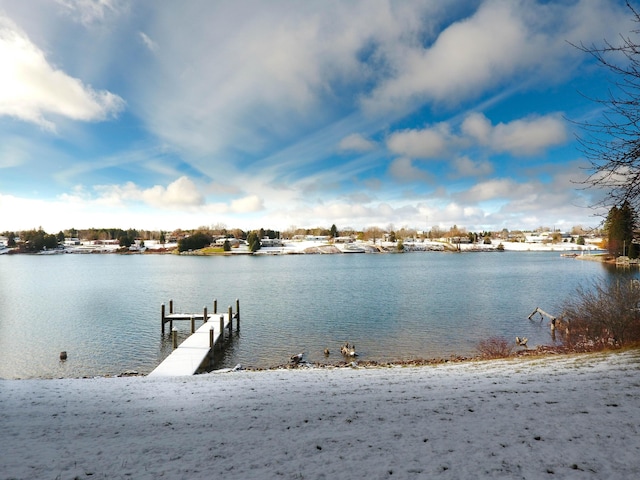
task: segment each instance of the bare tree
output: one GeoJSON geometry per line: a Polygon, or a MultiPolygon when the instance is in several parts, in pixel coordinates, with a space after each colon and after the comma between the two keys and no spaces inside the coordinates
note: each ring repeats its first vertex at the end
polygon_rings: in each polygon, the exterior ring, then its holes
{"type": "MultiPolygon", "coordinates": [[[[582,182],[585,186],[605,190],[605,196],[593,206],[602,206],[621,205],[626,201],[636,207],[640,202],[640,27],[632,30],[627,36],[621,34],[616,45],[605,40],[602,46],[573,45],[593,57],[602,66],[609,70],[612,75],[611,86],[603,98],[588,98],[601,106],[603,111],[599,120],[593,121],[577,122],[585,134],[578,138],[583,153],[590,163],[588,178],[582,182]]],[[[631,11],[634,22],[640,26],[640,14],[627,0],[627,6],[631,11]]]]}

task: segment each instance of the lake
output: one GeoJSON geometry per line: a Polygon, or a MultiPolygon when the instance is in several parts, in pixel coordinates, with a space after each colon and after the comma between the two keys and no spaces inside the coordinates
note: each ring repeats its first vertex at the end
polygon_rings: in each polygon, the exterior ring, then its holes
{"type": "MultiPolygon", "coordinates": [[[[342,360],[338,350],[345,341],[355,343],[361,360],[392,361],[474,354],[477,341],[496,335],[514,339],[516,335],[529,337],[529,346],[551,343],[547,321],[528,321],[527,316],[537,307],[557,316],[564,302],[578,287],[609,276],[637,276],[637,270],[613,270],[599,263],[562,257],[556,252],[426,253],[204,257],[167,255],[5,255],[0,257],[0,378],[38,378],[113,375],[132,370],[147,374],[171,352],[170,335],[161,336],[160,305],[173,299],[176,312],[200,312],[217,298],[219,312],[241,299],[241,329],[217,361],[216,368],[231,367],[239,363],[247,367],[269,367],[287,363],[290,356],[303,351],[310,362],[337,363],[342,360]],[[68,360],[59,361],[59,352],[68,351],[68,360]],[[326,347],[332,352],[327,359],[322,352],[326,347]]],[[[189,322],[178,322],[180,341],[188,336],[189,322]]]]}

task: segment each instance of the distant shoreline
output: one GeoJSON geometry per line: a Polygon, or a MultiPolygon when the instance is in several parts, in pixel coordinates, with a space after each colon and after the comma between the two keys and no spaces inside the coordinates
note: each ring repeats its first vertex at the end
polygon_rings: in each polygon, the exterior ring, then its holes
{"type": "Polygon", "coordinates": [[[496,242],[489,244],[473,244],[465,243],[455,244],[439,241],[405,242],[403,250],[399,251],[396,242],[355,242],[348,244],[336,244],[324,241],[285,241],[279,246],[263,247],[252,253],[245,244],[224,252],[222,248],[210,247],[191,251],[177,252],[177,244],[160,244],[154,241],[146,241],[143,247],[133,247],[129,248],[85,242],[80,245],[66,246],[60,249],[37,252],[21,252],[14,249],[5,248],[0,253],[14,255],[103,254],[133,255],[147,254],[194,256],[280,255],[339,254],[354,254],[415,253],[457,253],[514,252],[542,252],[575,253],[577,258],[603,262],[608,260],[606,252],[593,244],[579,245],[567,242],[551,244],[512,242],[496,242]]]}

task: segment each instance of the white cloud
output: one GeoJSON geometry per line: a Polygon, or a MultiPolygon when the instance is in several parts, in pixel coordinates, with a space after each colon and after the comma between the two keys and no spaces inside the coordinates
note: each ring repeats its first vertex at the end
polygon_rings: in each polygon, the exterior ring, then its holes
{"type": "Polygon", "coordinates": [[[198,207],[204,205],[204,197],[199,191],[194,182],[187,177],[183,176],[171,183],[166,187],[158,185],[145,189],[140,188],[132,182],[128,182],[123,185],[115,185],[97,186],[93,188],[99,193],[99,203],[109,205],[123,205],[132,201],[143,202],[151,206],[162,208],[171,209],[189,207],[198,207]]]}
{"type": "Polygon", "coordinates": [[[508,198],[514,196],[517,189],[517,195],[521,195],[524,193],[522,187],[517,185],[513,180],[507,179],[494,179],[481,182],[473,186],[466,192],[459,197],[464,198],[465,202],[480,202],[502,198],[508,198]]]}
{"type": "Polygon", "coordinates": [[[143,200],[147,203],[153,205],[172,208],[187,206],[198,206],[204,204],[204,198],[193,181],[184,176],[169,184],[166,188],[161,186],[155,186],[150,189],[144,190],[141,192],[143,200]]]}
{"type": "Polygon", "coordinates": [[[396,179],[403,182],[424,181],[430,179],[428,173],[415,167],[410,159],[405,157],[401,157],[394,160],[389,167],[389,173],[396,179]]]}
{"type": "Polygon", "coordinates": [[[57,115],[80,121],[88,121],[103,120],[118,113],[124,106],[124,101],[118,96],[107,91],[96,91],[89,86],[83,84],[81,80],[69,76],[49,63],[41,50],[31,42],[27,36],[9,19],[0,14],[0,63],[2,70],[0,77],[0,115],[10,116],[26,121],[35,123],[47,129],[55,129],[54,122],[48,117],[57,115]]]}
{"type": "Polygon", "coordinates": [[[533,116],[528,118],[518,119],[508,123],[500,123],[494,126],[482,113],[472,113],[466,117],[461,126],[461,131],[482,146],[487,146],[497,152],[508,152],[514,155],[530,155],[538,153],[549,147],[560,145],[566,142],[568,138],[568,133],[565,121],[557,114],[542,116],[533,116]]]}
{"type": "Polygon", "coordinates": [[[154,41],[146,34],[143,32],[139,32],[139,34],[140,38],[143,43],[150,51],[155,52],[158,48],[158,44],[154,41]]]}
{"type": "MultiPolygon", "coordinates": [[[[390,75],[379,82],[369,95],[363,98],[363,107],[370,112],[387,112],[413,108],[426,102],[452,106],[487,93],[513,81],[529,86],[536,83],[547,84],[563,78],[577,65],[578,52],[567,46],[566,39],[575,41],[615,37],[619,32],[615,30],[628,14],[620,5],[613,6],[610,2],[599,0],[591,2],[550,2],[546,3],[487,0],[470,16],[453,23],[443,30],[432,44],[424,45],[418,41],[404,44],[394,51],[395,57],[390,58],[390,75]]],[[[406,38],[410,38],[417,32],[409,32],[406,38]]]]}
{"type": "Polygon", "coordinates": [[[390,135],[387,140],[387,146],[391,152],[401,155],[405,155],[412,158],[433,158],[441,156],[445,151],[451,139],[447,124],[440,124],[432,128],[428,128],[420,130],[412,129],[404,130],[396,132],[390,135]]]}
{"type": "Polygon", "coordinates": [[[481,145],[488,145],[491,143],[490,136],[491,138],[492,126],[490,120],[481,113],[475,113],[475,112],[468,115],[464,120],[461,126],[462,133],[470,137],[481,145]]]}
{"type": "Polygon", "coordinates": [[[350,134],[341,140],[338,145],[338,149],[342,151],[365,152],[370,151],[376,148],[376,143],[366,138],[360,134],[350,134]]]}
{"type": "MultiPolygon", "coordinates": [[[[459,134],[452,133],[450,125],[444,122],[431,127],[398,131],[387,137],[387,147],[393,153],[417,159],[441,158],[450,151],[464,151],[464,148],[476,145],[487,148],[489,152],[507,152],[516,156],[534,155],[550,147],[563,144],[568,140],[567,124],[557,114],[519,119],[507,123],[491,124],[490,120],[480,113],[471,113],[462,121],[459,134]]],[[[473,164],[462,156],[452,162],[459,173],[465,175],[470,174],[472,165],[478,174],[490,173],[490,163],[473,164]]]]}
{"type": "Polygon", "coordinates": [[[124,0],[56,0],[57,3],[62,6],[69,15],[77,21],[87,26],[92,24],[101,22],[111,16],[117,15],[121,10],[125,8],[126,4],[124,0]]]}
{"type": "Polygon", "coordinates": [[[535,154],[546,148],[553,146],[560,145],[566,142],[568,135],[565,122],[555,115],[535,118],[518,120],[505,124],[501,123],[496,125],[492,133],[492,148],[497,151],[506,151],[516,155],[530,155],[535,154]]]}
{"type": "Polygon", "coordinates": [[[256,195],[252,195],[239,199],[233,200],[230,205],[230,211],[234,213],[249,213],[264,210],[264,205],[262,199],[256,195]]]}
{"type": "Polygon", "coordinates": [[[454,177],[479,177],[491,174],[494,170],[493,165],[487,161],[474,161],[465,155],[461,157],[456,157],[452,162],[452,166],[454,169],[454,177]]]}
{"type": "Polygon", "coordinates": [[[366,108],[386,111],[405,106],[408,102],[429,99],[456,103],[465,98],[476,95],[489,88],[502,76],[511,74],[531,60],[528,54],[530,50],[527,25],[518,16],[512,2],[484,2],[476,13],[470,17],[454,23],[441,32],[434,44],[426,48],[414,47],[398,60],[397,75],[380,84],[365,102],[366,108]]]}
{"type": "MultiPolygon", "coordinates": [[[[426,13],[444,9],[430,2],[420,2],[402,5],[384,0],[347,2],[250,2],[252,15],[247,15],[248,2],[203,2],[196,10],[168,4],[154,12],[145,26],[145,34],[150,38],[163,40],[156,64],[134,66],[140,89],[135,95],[139,99],[150,129],[158,136],[187,151],[202,154],[214,154],[229,150],[251,155],[282,140],[287,141],[299,134],[341,119],[344,112],[352,113],[363,90],[378,81],[379,69],[373,64],[386,62],[398,45],[411,40],[405,37],[421,32],[440,20],[426,13]],[[206,19],[207,28],[190,28],[206,19]],[[190,35],[183,35],[184,28],[189,28],[190,35]]],[[[212,169],[211,162],[201,161],[197,168],[212,169]]]]}

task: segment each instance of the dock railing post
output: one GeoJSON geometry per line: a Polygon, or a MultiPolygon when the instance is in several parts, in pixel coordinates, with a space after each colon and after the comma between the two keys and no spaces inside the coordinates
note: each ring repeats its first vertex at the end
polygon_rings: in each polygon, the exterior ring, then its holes
{"type": "Polygon", "coordinates": [[[219,319],[220,327],[220,331],[219,342],[222,348],[222,344],[224,341],[224,316],[222,315],[220,315],[219,319]]]}
{"type": "Polygon", "coordinates": [[[194,317],[192,314],[190,318],[191,330],[191,334],[195,333],[195,322],[194,317]]]}
{"type": "Polygon", "coordinates": [[[217,314],[217,299],[214,299],[213,304],[213,313],[216,314],[217,314]]]}
{"type": "Polygon", "coordinates": [[[172,328],[172,345],[173,349],[176,349],[177,347],[177,328],[173,327],[175,328],[172,328]]]}
{"type": "Polygon", "coordinates": [[[229,328],[229,332],[231,335],[232,331],[232,319],[233,321],[232,312],[232,307],[230,306],[228,306],[228,310],[229,328]]]}
{"type": "Polygon", "coordinates": [[[173,300],[170,300],[169,303],[169,313],[172,314],[173,312],[173,300]]]}
{"type": "Polygon", "coordinates": [[[239,332],[240,326],[240,303],[239,299],[236,299],[236,317],[237,329],[239,332]]]}
{"type": "Polygon", "coordinates": [[[161,332],[163,336],[165,333],[165,305],[163,302],[161,305],[161,332]]]}
{"type": "Polygon", "coordinates": [[[209,331],[209,341],[210,353],[212,353],[214,348],[214,327],[212,324],[209,331]]]}
{"type": "Polygon", "coordinates": [[[203,323],[206,323],[208,320],[208,311],[206,306],[204,307],[203,316],[203,323]]]}

